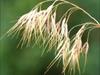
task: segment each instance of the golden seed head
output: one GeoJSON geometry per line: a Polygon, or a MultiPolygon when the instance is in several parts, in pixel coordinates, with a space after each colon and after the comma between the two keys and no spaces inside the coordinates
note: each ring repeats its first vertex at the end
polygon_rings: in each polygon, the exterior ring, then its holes
{"type": "MultiPolygon", "coordinates": [[[[19,18],[18,22],[7,32],[8,36],[13,34],[17,34],[21,33],[21,41],[20,39],[21,46],[26,45],[28,46],[34,38],[37,42],[41,37],[44,45],[44,43],[46,43],[46,47],[45,45],[46,48],[48,44],[50,49],[54,46],[56,48],[55,53],[56,51],[56,55],[55,57],[52,61],[47,68],[47,71],[45,73],[59,60],[62,59],[63,65],[63,72],[64,74],[69,65],[69,69],[74,71],[76,66],[80,72],[79,62],[80,54],[83,53],[86,55],[87,55],[89,47],[88,40],[83,46],[82,39],[83,33],[90,27],[93,25],[94,28],[100,28],[100,25],[98,21],[88,13],[84,10],[78,6],[70,2],[64,0],[57,0],[52,4],[48,7],[49,8],[43,10],[39,10],[39,7],[36,7],[36,8],[32,10],[28,13],[24,15],[19,18]],[[90,22],[88,22],[80,24],[81,27],[80,28],[77,33],[75,33],[74,37],[69,37],[70,33],[71,30],[68,30],[68,21],[71,19],[69,19],[71,16],[76,10],[81,10],[83,12],[93,20],[94,20],[94,23],[90,22]],[[63,14],[61,18],[57,23],[57,9],[54,9],[58,6],[56,5],[61,5],[59,3],[57,4],[54,3],[60,1],[60,2],[72,5],[74,7],[69,8],[64,15],[63,14]],[[45,41],[47,40],[47,44],[45,41]]],[[[72,27],[72,29],[73,29],[78,26],[74,26],[76,27],[72,27]]]]}

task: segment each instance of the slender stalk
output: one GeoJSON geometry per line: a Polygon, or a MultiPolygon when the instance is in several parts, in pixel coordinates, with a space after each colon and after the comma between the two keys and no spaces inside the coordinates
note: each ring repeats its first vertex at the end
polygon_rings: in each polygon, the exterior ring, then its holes
{"type": "Polygon", "coordinates": [[[98,24],[100,24],[97,20],[86,11],[80,7],[68,1],[62,0],[58,0],[61,1],[62,1],[75,7],[81,10],[88,16],[98,24]]]}

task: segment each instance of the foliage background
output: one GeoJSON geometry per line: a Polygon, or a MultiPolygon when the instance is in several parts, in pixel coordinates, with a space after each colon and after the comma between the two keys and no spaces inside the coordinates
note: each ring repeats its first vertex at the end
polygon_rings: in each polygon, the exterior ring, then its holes
{"type": "MultiPolygon", "coordinates": [[[[11,37],[7,37],[0,40],[0,75],[43,75],[44,71],[45,71],[47,66],[54,57],[53,49],[51,52],[47,53],[45,53],[41,58],[41,54],[43,49],[41,47],[40,49],[38,45],[34,46],[36,47],[22,48],[16,48],[19,39],[13,38],[12,40],[11,37]]],[[[44,0],[0,0],[0,37],[4,35],[3,34],[7,32],[7,30],[11,28],[16,22],[19,17],[24,14],[31,10],[35,5],[44,0]]],[[[89,44],[90,42],[90,47],[89,51],[87,64],[85,72],[83,75],[100,75],[100,29],[99,29],[92,31],[90,37],[89,44]]],[[[100,0],[69,0],[69,1],[74,3],[78,5],[83,8],[95,17],[100,23],[100,0]]],[[[55,66],[49,71],[47,75],[61,75],[61,64],[58,68],[55,66]]],[[[73,25],[77,19],[77,21],[77,22],[81,20],[78,19],[79,16],[76,16],[78,17],[74,19],[75,21],[74,20],[73,25]]],[[[63,11],[65,8],[62,9],[62,10],[63,11]]],[[[81,62],[80,64],[82,65],[81,62]]]]}

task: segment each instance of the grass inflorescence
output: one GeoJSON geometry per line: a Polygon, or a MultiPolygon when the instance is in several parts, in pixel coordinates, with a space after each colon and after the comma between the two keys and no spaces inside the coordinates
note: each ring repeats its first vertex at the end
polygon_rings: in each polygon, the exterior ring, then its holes
{"type": "MultiPolygon", "coordinates": [[[[55,53],[56,54],[55,57],[48,66],[46,71],[45,74],[49,71],[49,70],[55,63],[61,59],[62,64],[63,62],[63,67],[62,72],[64,75],[67,68],[68,68],[69,71],[74,73],[76,68],[77,68],[80,73],[80,67],[79,63],[80,55],[83,54],[85,55],[85,63],[83,64],[86,64],[86,61],[89,47],[88,38],[87,36],[87,39],[84,44],[82,41],[82,37],[85,31],[89,29],[90,30],[94,29],[95,28],[100,28],[100,25],[98,21],[87,12],[83,9],[76,5],[68,1],[64,0],[54,0],[56,1],[51,0],[47,0],[47,1],[44,1],[35,6],[30,12],[25,14],[18,19],[18,21],[7,33],[8,36],[17,34],[21,33],[21,36],[19,45],[23,46],[24,45],[29,46],[31,42],[31,41],[35,39],[36,41],[35,43],[39,42],[41,38],[43,46],[45,43],[46,45],[44,46],[46,49],[47,45],[50,50],[53,46],[54,47],[56,48],[55,53]],[[68,21],[71,20],[70,18],[73,13],[75,13],[75,11],[77,11],[80,10],[89,17],[92,21],[93,22],[88,22],[82,23],[73,27],[70,30],[69,28],[68,21]],[[73,6],[69,8],[62,16],[60,20],[58,22],[57,19],[57,8],[62,4],[70,5],[73,6]],[[54,2],[46,9],[41,9],[41,5],[45,3],[45,2],[49,2],[49,1],[54,2]],[[73,35],[73,37],[69,37],[71,31],[77,27],[80,26],[80,28],[81,29],[77,30],[76,34],[73,35]]],[[[44,51],[43,52],[44,54],[44,51]]]]}

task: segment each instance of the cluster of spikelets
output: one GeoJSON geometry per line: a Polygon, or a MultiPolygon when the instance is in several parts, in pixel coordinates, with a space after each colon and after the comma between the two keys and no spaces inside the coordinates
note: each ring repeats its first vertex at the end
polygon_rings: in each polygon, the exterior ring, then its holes
{"type": "Polygon", "coordinates": [[[42,2],[38,5],[28,13],[22,16],[18,21],[7,33],[9,35],[13,35],[21,33],[21,38],[20,42],[22,46],[24,45],[29,46],[33,39],[34,40],[39,41],[41,39],[43,43],[41,44],[45,44],[46,42],[46,46],[45,47],[49,46],[49,48],[55,47],[56,49],[55,51],[56,55],[54,59],[52,61],[47,68],[47,71],[45,73],[59,60],[61,59],[63,64],[63,68],[62,72],[65,73],[66,70],[69,66],[69,70],[74,72],[76,67],[77,67],[80,72],[79,60],[80,56],[81,53],[85,54],[85,59],[87,58],[88,48],[89,50],[88,38],[85,43],[82,42],[82,38],[83,34],[87,29],[91,30],[95,28],[100,28],[100,26],[99,22],[88,13],[84,10],[76,5],[67,1],[61,0],[57,0],[52,3],[47,9],[41,10],[40,7],[43,3],[51,1],[53,1],[54,0],[50,0],[42,2]],[[68,27],[68,22],[71,15],[77,10],[81,10],[83,12],[93,20],[93,22],[89,22],[83,23],[73,27],[69,30],[68,27]],[[63,15],[59,21],[57,21],[57,18],[56,13],[57,7],[61,4],[67,4],[72,5],[72,7],[68,9],[64,15],[63,15]],[[75,35],[71,38],[69,36],[71,31],[78,26],[80,26],[80,28],[75,35]]]}

